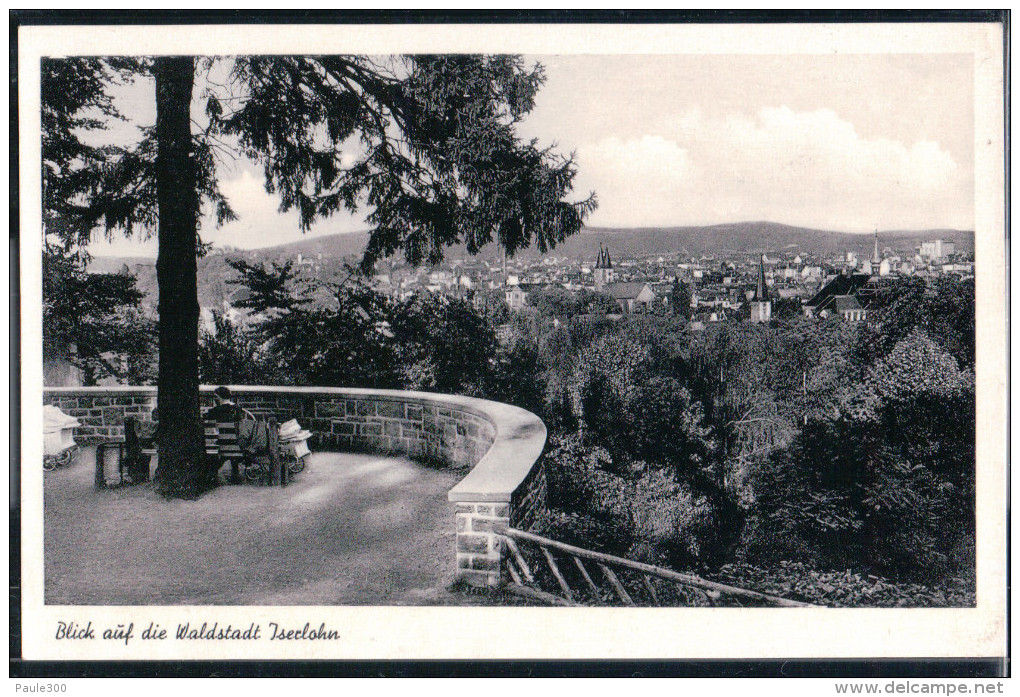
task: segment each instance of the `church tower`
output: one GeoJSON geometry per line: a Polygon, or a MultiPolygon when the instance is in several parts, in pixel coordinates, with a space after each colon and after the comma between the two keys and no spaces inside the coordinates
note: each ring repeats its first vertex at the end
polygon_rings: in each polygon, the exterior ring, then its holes
{"type": "Polygon", "coordinates": [[[755,293],[750,303],[750,321],[753,323],[768,323],[771,319],[772,304],[769,296],[764,271],[764,254],[760,261],[756,288],[755,293]]]}
{"type": "Polygon", "coordinates": [[[594,271],[594,281],[596,290],[602,290],[614,281],[614,274],[608,248],[604,249],[600,244],[599,254],[594,271]]]}
{"type": "Polygon", "coordinates": [[[878,232],[876,227],[874,238],[874,247],[873,254],[871,260],[871,264],[873,268],[877,269],[878,265],[881,263],[882,259],[879,252],[878,232]]]}

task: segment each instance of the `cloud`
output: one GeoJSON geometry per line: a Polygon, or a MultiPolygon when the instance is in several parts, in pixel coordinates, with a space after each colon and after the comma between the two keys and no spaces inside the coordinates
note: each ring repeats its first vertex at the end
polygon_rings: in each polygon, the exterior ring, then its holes
{"type": "MultiPolygon", "coordinates": [[[[576,147],[579,173],[574,186],[579,195],[594,188],[601,204],[590,221],[591,225],[636,226],[707,224],[766,219],[796,225],[850,231],[903,228],[973,227],[974,199],[972,164],[957,162],[939,143],[922,139],[909,143],[889,138],[864,138],[853,124],[830,109],[800,111],[784,106],[762,108],[750,114],[732,112],[710,116],[695,108],[683,112],[657,133],[628,137],[612,136],[576,147]]],[[[278,213],[279,199],[265,192],[262,175],[251,166],[222,176],[220,186],[241,219],[217,229],[209,219],[202,221],[202,240],[251,249],[303,239],[296,212],[278,213]]],[[[309,236],[365,229],[364,217],[341,213],[312,227],[309,236]]],[[[99,254],[155,254],[155,240],[142,245],[134,243],[96,244],[92,252],[99,254]]]]}
{"type": "Polygon", "coordinates": [[[601,205],[591,222],[595,225],[669,225],[713,223],[761,219],[842,230],[867,230],[873,228],[956,226],[969,228],[973,223],[973,185],[970,172],[937,143],[924,140],[909,143],[883,138],[866,138],[832,110],[798,111],[782,106],[761,109],[750,115],[730,113],[710,118],[697,109],[685,112],[662,133],[623,140],[615,136],[578,148],[579,188],[595,188],[601,205]]]}
{"type": "Polygon", "coordinates": [[[600,174],[596,185],[604,214],[614,217],[640,219],[641,212],[667,207],[677,191],[692,177],[691,163],[686,151],[675,142],[658,136],[646,136],[626,141],[612,136],[583,151],[580,167],[583,172],[590,161],[600,174]]]}
{"type": "Polygon", "coordinates": [[[276,244],[281,234],[298,229],[298,215],[294,210],[282,215],[279,211],[280,198],[266,192],[263,177],[254,175],[249,169],[243,169],[238,177],[220,180],[221,191],[239,215],[239,220],[229,224],[218,230],[209,224],[203,225],[203,239],[241,246],[261,247],[276,244]]]}
{"type": "Polygon", "coordinates": [[[232,177],[221,177],[220,189],[239,216],[239,220],[226,224],[217,230],[211,219],[203,220],[201,234],[203,241],[245,248],[255,248],[277,245],[326,234],[363,230],[366,226],[362,216],[353,216],[342,210],[328,220],[316,222],[307,233],[300,230],[298,213],[293,210],[283,213],[279,212],[280,200],[277,195],[266,193],[262,174],[245,167],[232,177]]]}

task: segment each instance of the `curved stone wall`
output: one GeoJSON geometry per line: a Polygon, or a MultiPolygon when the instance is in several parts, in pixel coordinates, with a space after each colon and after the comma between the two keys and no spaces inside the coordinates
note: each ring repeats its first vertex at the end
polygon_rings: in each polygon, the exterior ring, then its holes
{"type": "MultiPolygon", "coordinates": [[[[433,464],[471,469],[448,494],[455,507],[457,538],[457,576],[472,584],[491,585],[499,584],[501,551],[498,531],[507,525],[527,529],[546,505],[546,480],[540,459],[546,440],[546,427],[534,414],[513,406],[474,398],[429,393],[349,388],[230,386],[238,404],[259,416],[274,417],[281,423],[294,417],[313,434],[312,449],[401,454],[433,464]]],[[[157,394],[155,387],[113,387],[45,388],[44,402],[58,407],[83,423],[75,432],[75,440],[84,445],[122,438],[124,417],[150,418],[157,394]]],[[[202,387],[203,407],[212,405],[211,387],[202,387]]]]}

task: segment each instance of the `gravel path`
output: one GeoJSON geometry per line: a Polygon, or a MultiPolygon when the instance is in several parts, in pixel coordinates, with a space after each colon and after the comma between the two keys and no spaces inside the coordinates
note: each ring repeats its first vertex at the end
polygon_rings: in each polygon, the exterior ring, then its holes
{"type": "Polygon", "coordinates": [[[454,516],[446,494],[464,473],[432,469],[402,458],[330,453],[313,454],[306,470],[289,487],[223,486],[194,501],[165,501],[147,484],[97,492],[93,487],[93,453],[86,449],[70,467],[45,474],[45,596],[47,604],[155,605],[458,605],[484,603],[482,597],[449,591],[454,571],[454,516]]]}

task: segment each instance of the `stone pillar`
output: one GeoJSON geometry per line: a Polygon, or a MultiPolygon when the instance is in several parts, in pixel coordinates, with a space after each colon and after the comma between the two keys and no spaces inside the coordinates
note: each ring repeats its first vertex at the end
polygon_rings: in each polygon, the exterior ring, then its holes
{"type": "Polygon", "coordinates": [[[456,546],[457,568],[456,579],[474,586],[495,587],[500,585],[501,556],[503,544],[497,533],[509,526],[510,506],[508,502],[494,502],[474,503],[460,502],[455,504],[456,516],[456,546]]]}

